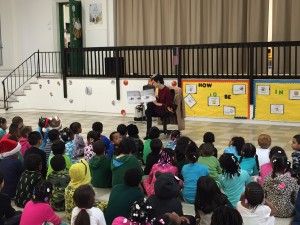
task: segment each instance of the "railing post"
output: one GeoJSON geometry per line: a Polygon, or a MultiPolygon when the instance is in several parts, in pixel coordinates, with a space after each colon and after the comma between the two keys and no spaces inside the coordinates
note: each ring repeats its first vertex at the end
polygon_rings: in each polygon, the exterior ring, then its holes
{"type": "Polygon", "coordinates": [[[2,81],[4,96],[3,94],[4,98],[3,100],[4,102],[4,107],[7,111],[8,107],[7,105],[6,107],[7,102],[6,97],[6,91],[5,87],[4,80],[2,81]]]}
{"type": "Polygon", "coordinates": [[[177,79],[178,87],[181,87],[182,78],[181,73],[181,67],[182,69],[181,64],[182,60],[181,59],[181,54],[182,56],[181,51],[182,49],[178,47],[178,52],[176,53],[180,55],[176,56],[178,57],[178,64],[176,66],[177,79]]]}
{"type": "Polygon", "coordinates": [[[37,55],[38,53],[37,60],[37,70],[38,78],[40,78],[40,61],[39,54],[39,50],[38,48],[37,55]]]}
{"type": "Polygon", "coordinates": [[[254,92],[253,88],[254,89],[253,85],[254,81],[254,47],[255,46],[251,45],[249,51],[250,51],[249,54],[249,84],[250,88],[249,86],[250,92],[250,104],[253,104],[254,96],[254,92]]]}
{"type": "Polygon", "coordinates": [[[68,71],[67,62],[67,50],[68,49],[64,48],[62,53],[63,55],[63,67],[62,65],[63,69],[62,75],[63,85],[63,92],[64,98],[67,98],[67,69],[68,71]]]}
{"type": "Polygon", "coordinates": [[[116,75],[115,73],[116,77],[116,99],[119,100],[120,100],[120,81],[119,66],[119,52],[120,51],[116,50],[116,62],[115,69],[116,67],[115,71],[116,75]]]}

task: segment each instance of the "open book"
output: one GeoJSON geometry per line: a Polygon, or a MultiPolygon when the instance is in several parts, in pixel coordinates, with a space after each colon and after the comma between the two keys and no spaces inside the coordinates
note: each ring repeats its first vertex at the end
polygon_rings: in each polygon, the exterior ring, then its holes
{"type": "Polygon", "coordinates": [[[139,104],[143,102],[145,103],[154,101],[156,100],[155,93],[153,89],[148,89],[150,90],[136,91],[127,91],[127,95],[128,103],[131,104],[139,104]]]}

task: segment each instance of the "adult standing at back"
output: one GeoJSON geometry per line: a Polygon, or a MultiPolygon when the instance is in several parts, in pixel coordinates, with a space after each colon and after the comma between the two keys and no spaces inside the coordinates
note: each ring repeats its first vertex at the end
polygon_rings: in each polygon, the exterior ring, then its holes
{"type": "Polygon", "coordinates": [[[154,74],[151,78],[152,84],[155,88],[158,88],[158,95],[156,100],[147,104],[147,108],[145,112],[147,119],[147,134],[152,125],[152,117],[162,117],[166,116],[167,113],[166,108],[171,106],[172,102],[172,97],[170,89],[166,86],[164,84],[164,80],[162,75],[158,74],[154,74]]]}

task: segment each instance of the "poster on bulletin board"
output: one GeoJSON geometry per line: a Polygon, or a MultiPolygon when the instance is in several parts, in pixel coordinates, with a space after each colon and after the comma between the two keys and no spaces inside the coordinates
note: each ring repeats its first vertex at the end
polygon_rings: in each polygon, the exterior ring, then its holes
{"type": "Polygon", "coordinates": [[[186,116],[199,117],[227,118],[231,119],[236,118],[240,118],[249,119],[249,80],[184,80],[182,83],[182,87],[184,96],[184,100],[186,105],[186,116]]]}
{"type": "Polygon", "coordinates": [[[254,118],[258,120],[268,120],[279,121],[296,122],[300,122],[300,80],[254,80],[255,93],[254,104],[255,109],[254,118]]]}

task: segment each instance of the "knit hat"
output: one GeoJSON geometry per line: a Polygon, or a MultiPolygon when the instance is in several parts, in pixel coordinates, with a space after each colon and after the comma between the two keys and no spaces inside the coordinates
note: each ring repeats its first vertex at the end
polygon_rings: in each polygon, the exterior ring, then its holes
{"type": "Polygon", "coordinates": [[[0,158],[5,158],[11,156],[20,151],[21,147],[21,146],[18,142],[8,139],[2,139],[0,142],[0,158]]]}
{"type": "Polygon", "coordinates": [[[170,173],[164,173],[158,172],[154,175],[158,178],[157,179],[154,185],[155,194],[158,198],[163,199],[170,199],[179,196],[180,192],[179,178],[178,178],[174,176],[170,173]]]}

